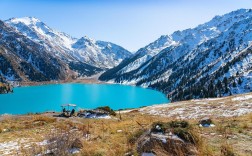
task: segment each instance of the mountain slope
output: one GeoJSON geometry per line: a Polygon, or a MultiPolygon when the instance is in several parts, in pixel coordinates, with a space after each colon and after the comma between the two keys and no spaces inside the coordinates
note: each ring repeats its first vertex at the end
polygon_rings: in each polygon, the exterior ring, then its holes
{"type": "Polygon", "coordinates": [[[76,41],[72,46],[74,56],[80,61],[85,62],[89,64],[91,64],[101,68],[111,68],[117,65],[124,59],[130,56],[131,54],[130,52],[119,46],[115,44],[109,42],[101,41],[96,41],[85,36],[76,41]]]}
{"type": "Polygon", "coordinates": [[[14,18],[4,21],[13,27],[25,36],[37,43],[44,46],[47,50],[53,53],[60,59],[67,62],[74,61],[80,61],[99,68],[109,68],[113,67],[121,62],[121,60],[131,55],[131,53],[125,49],[117,45],[107,42],[99,41],[95,41],[87,37],[83,37],[79,39],[74,38],[69,35],[65,34],[66,33],[59,32],[49,27],[44,23],[37,19],[33,17],[26,17],[22,18],[14,18]]]}
{"type": "Polygon", "coordinates": [[[129,59],[124,61],[116,67],[108,71],[101,75],[100,80],[113,81],[119,83],[134,84],[157,89],[167,93],[174,100],[181,100],[193,98],[223,96],[237,93],[248,92],[252,90],[251,75],[252,59],[251,55],[252,27],[252,10],[241,9],[221,16],[217,16],[210,21],[195,28],[175,32],[171,35],[163,36],[151,44],[156,46],[147,46],[141,49],[133,56],[129,59]],[[142,58],[147,57],[154,52],[154,54],[151,58],[139,60],[142,58]]]}
{"type": "MultiPolygon", "coordinates": [[[[0,76],[3,81],[40,81],[59,80],[63,80],[78,74],[73,71],[78,71],[78,68],[69,66],[64,59],[63,61],[44,46],[28,38],[12,27],[0,20],[0,76]]],[[[85,73],[85,75],[92,75],[102,70],[100,69],[86,64],[87,68],[82,69],[85,73]]],[[[74,61],[70,63],[75,63],[74,61]]]]}

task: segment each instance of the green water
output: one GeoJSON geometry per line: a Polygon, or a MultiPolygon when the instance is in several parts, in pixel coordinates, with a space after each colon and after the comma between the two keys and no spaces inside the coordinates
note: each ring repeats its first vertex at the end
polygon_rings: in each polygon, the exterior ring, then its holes
{"type": "Polygon", "coordinates": [[[14,94],[0,94],[0,114],[17,114],[34,113],[48,111],[61,111],[61,105],[71,103],[76,104],[78,109],[81,108],[91,109],[100,106],[109,106],[113,109],[138,108],[143,106],[147,106],[151,105],[156,104],[168,103],[169,101],[165,96],[165,95],[157,91],[133,86],[130,86],[110,84],[56,84],[52,85],[33,86],[27,87],[20,87],[14,88],[14,94]]]}

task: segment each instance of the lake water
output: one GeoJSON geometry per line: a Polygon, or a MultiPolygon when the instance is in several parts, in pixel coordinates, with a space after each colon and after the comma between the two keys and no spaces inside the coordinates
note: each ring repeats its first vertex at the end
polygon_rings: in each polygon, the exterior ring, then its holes
{"type": "Polygon", "coordinates": [[[14,88],[14,94],[0,94],[0,114],[17,114],[34,113],[48,111],[60,111],[61,109],[60,105],[69,103],[77,105],[77,109],[81,108],[92,109],[101,106],[109,106],[115,110],[119,109],[132,108],[138,108],[143,106],[147,106],[151,105],[156,104],[168,103],[169,101],[164,94],[154,90],[131,86],[111,84],[56,84],[52,85],[46,85],[38,86],[22,87],[14,88]]]}

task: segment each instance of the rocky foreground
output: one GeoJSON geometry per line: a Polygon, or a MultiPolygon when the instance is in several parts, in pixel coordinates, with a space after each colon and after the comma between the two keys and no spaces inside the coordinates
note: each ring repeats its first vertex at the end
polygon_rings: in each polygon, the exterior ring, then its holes
{"type": "Polygon", "coordinates": [[[168,153],[173,154],[182,155],[189,152],[192,155],[235,155],[248,156],[252,155],[252,93],[247,94],[237,95],[228,97],[211,99],[193,100],[160,105],[155,105],[138,109],[116,112],[116,116],[112,116],[106,119],[87,119],[79,117],[72,117],[68,118],[56,117],[57,113],[47,113],[37,115],[33,114],[18,116],[0,116],[0,155],[92,155],[152,155],[164,155],[168,153]],[[203,118],[209,118],[214,126],[204,127],[200,126],[199,121],[203,118]]]}

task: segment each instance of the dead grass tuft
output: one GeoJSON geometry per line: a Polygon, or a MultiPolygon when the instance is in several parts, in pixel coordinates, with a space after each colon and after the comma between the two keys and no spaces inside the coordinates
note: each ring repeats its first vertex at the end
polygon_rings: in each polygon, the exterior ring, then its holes
{"type": "Polygon", "coordinates": [[[224,156],[235,156],[235,154],[233,150],[233,148],[230,144],[226,143],[225,143],[221,145],[221,154],[224,156]]]}
{"type": "Polygon", "coordinates": [[[187,121],[174,120],[169,122],[162,122],[158,121],[153,123],[150,131],[138,131],[132,135],[128,138],[128,142],[131,144],[137,143],[137,150],[140,155],[144,152],[153,153],[157,155],[173,155],[180,156],[193,155],[206,156],[210,156],[214,155],[212,150],[203,139],[200,135],[198,127],[194,127],[187,121]],[[163,138],[171,133],[179,137],[181,139],[166,138],[164,142],[164,139],[159,139],[163,133],[163,138]]]}
{"type": "Polygon", "coordinates": [[[71,149],[77,149],[81,150],[83,148],[83,144],[81,140],[79,138],[82,136],[78,133],[73,131],[55,130],[48,134],[44,139],[47,140],[47,144],[43,146],[36,144],[33,145],[27,149],[22,149],[22,154],[27,155],[47,155],[58,156],[62,155],[63,156],[67,156],[72,155],[71,153],[71,149]]]}
{"type": "Polygon", "coordinates": [[[132,145],[136,143],[137,140],[145,131],[146,133],[146,129],[141,129],[137,131],[129,134],[128,138],[127,136],[127,141],[132,145]]]}
{"type": "Polygon", "coordinates": [[[44,116],[45,115],[36,115],[34,116],[33,117],[33,122],[39,122],[52,123],[56,121],[56,118],[44,116]]]}

